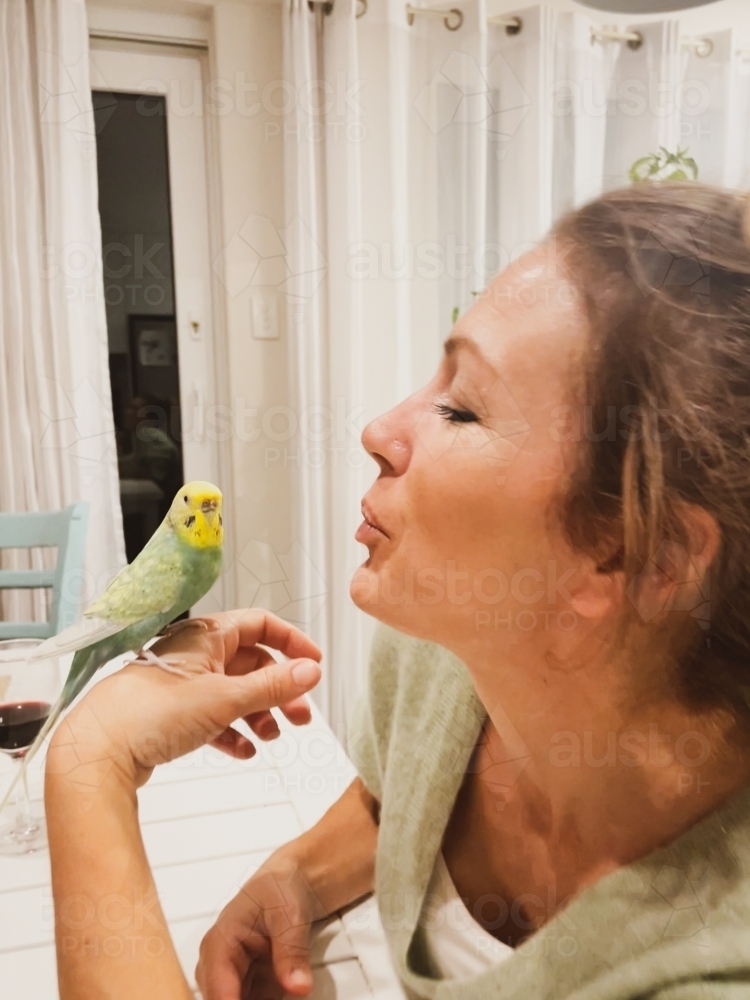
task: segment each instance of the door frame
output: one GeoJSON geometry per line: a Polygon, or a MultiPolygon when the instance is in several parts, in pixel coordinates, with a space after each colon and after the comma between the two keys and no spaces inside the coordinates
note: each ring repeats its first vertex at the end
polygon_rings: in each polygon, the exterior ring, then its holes
{"type": "MultiPolygon", "coordinates": [[[[200,62],[204,96],[211,76],[213,59],[212,28],[213,9],[208,5],[190,4],[192,11],[175,13],[171,5],[168,14],[163,13],[164,8],[157,0],[149,7],[132,7],[121,5],[121,0],[86,0],[90,40],[97,42],[118,42],[135,43],[156,49],[186,50],[200,62]]],[[[206,157],[206,193],[209,259],[216,260],[223,246],[218,130],[215,116],[203,114],[206,157]]],[[[236,581],[234,571],[228,568],[235,566],[234,498],[232,439],[215,441],[220,482],[230,509],[224,515],[230,529],[224,553],[224,563],[227,568],[218,581],[218,597],[224,610],[236,605],[236,581]]],[[[215,269],[210,268],[209,287],[211,300],[212,350],[214,365],[214,389],[217,401],[226,402],[230,401],[230,388],[228,346],[228,327],[224,291],[215,269]]],[[[175,279],[175,306],[178,292],[175,279]]]]}

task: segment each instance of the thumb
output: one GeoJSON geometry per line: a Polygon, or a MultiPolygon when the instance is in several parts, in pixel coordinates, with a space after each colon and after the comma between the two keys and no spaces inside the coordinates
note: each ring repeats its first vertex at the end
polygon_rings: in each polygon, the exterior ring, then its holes
{"type": "Polygon", "coordinates": [[[289,993],[298,996],[307,996],[313,988],[313,981],[310,960],[309,938],[310,930],[309,924],[302,922],[288,926],[282,935],[271,937],[272,963],[278,983],[289,993]]]}
{"type": "Polygon", "coordinates": [[[244,715],[282,705],[304,694],[317,684],[321,676],[321,670],[317,663],[309,659],[300,659],[279,663],[272,663],[236,679],[241,687],[241,697],[243,704],[241,714],[244,715]]]}

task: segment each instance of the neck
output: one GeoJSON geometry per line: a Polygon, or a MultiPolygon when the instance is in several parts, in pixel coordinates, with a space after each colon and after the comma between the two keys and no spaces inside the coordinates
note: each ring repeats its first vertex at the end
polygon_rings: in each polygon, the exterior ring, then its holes
{"type": "Polygon", "coordinates": [[[671,841],[750,780],[750,755],[728,741],[732,721],[727,713],[693,713],[663,694],[640,697],[635,705],[623,688],[624,666],[603,661],[576,671],[549,665],[550,657],[541,656],[537,661],[516,647],[516,656],[504,654],[500,670],[497,656],[463,654],[489,718],[484,749],[492,763],[515,762],[504,769],[505,779],[488,781],[482,794],[499,834],[524,843],[528,866],[575,891],[611,870],[636,859],[671,841]]]}

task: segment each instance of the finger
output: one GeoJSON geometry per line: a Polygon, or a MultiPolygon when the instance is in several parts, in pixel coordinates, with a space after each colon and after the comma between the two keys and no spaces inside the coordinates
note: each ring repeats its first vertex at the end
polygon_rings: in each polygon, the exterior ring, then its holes
{"type": "Polygon", "coordinates": [[[204,1000],[240,1000],[245,979],[250,965],[250,954],[241,941],[235,940],[233,936],[228,936],[221,926],[221,917],[218,922],[210,929],[201,942],[196,970],[196,980],[204,1000]]]}
{"type": "Polygon", "coordinates": [[[310,722],[312,715],[310,705],[305,697],[300,697],[280,706],[280,708],[285,717],[294,725],[304,725],[310,722]]]}
{"type": "Polygon", "coordinates": [[[244,647],[240,646],[232,658],[226,664],[224,672],[229,676],[245,674],[277,661],[268,650],[258,647],[244,647]]]}
{"type": "Polygon", "coordinates": [[[234,965],[228,962],[219,966],[208,968],[199,964],[196,970],[196,980],[204,1000],[241,1000],[242,983],[234,965]]]}
{"type": "Polygon", "coordinates": [[[232,682],[238,686],[238,704],[241,710],[236,714],[243,716],[269,709],[275,706],[286,704],[298,698],[317,684],[321,676],[320,666],[311,660],[305,659],[272,664],[262,669],[240,677],[232,678],[232,682]]]}
{"type": "Polygon", "coordinates": [[[296,996],[306,996],[312,991],[313,981],[309,958],[309,928],[307,924],[300,923],[287,928],[283,934],[277,937],[272,937],[271,944],[273,968],[279,983],[289,993],[296,996]]]}
{"type": "Polygon", "coordinates": [[[322,653],[315,643],[299,629],[270,612],[263,609],[252,609],[228,613],[239,634],[239,646],[252,646],[258,643],[277,650],[290,658],[308,658],[318,661],[322,658],[322,653]]]}
{"type": "Polygon", "coordinates": [[[229,755],[238,759],[248,759],[252,757],[256,754],[256,749],[253,743],[246,737],[241,734],[231,727],[228,727],[216,737],[209,741],[211,745],[229,755]]]}
{"type": "Polygon", "coordinates": [[[280,731],[277,723],[272,714],[266,711],[247,714],[243,719],[259,739],[266,741],[274,739],[279,735],[280,731]]]}

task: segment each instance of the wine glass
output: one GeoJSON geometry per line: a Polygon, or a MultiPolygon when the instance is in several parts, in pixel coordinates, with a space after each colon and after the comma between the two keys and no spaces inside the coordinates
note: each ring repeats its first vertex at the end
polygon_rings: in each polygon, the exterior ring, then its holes
{"type": "MultiPolygon", "coordinates": [[[[29,657],[33,650],[40,645],[40,640],[30,639],[0,641],[0,750],[20,765],[29,747],[41,729],[60,691],[60,672],[57,658],[30,661],[29,657]]],[[[15,819],[0,825],[0,854],[25,854],[39,851],[47,846],[46,825],[42,809],[30,803],[26,776],[16,785],[15,819]]]]}

